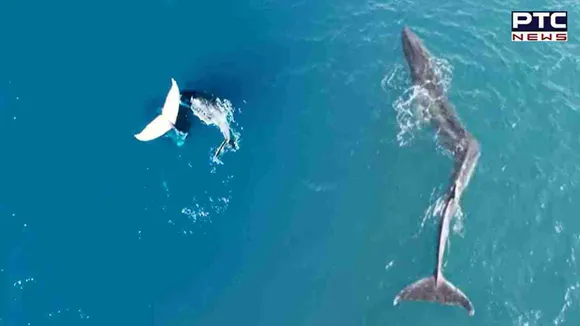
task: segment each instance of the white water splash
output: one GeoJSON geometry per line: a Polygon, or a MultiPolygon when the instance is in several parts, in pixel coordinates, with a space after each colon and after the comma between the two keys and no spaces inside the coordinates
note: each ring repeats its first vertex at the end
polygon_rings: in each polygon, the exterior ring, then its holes
{"type": "Polygon", "coordinates": [[[82,309],[61,308],[63,309],[57,309],[48,313],[47,316],[50,319],[54,319],[67,318],[76,317],[80,319],[90,319],[90,315],[89,315],[82,309]]]}
{"type": "Polygon", "coordinates": [[[193,224],[194,223],[198,222],[198,220],[202,221],[206,221],[209,220],[209,213],[204,207],[199,204],[196,203],[193,207],[186,207],[182,209],[181,213],[187,216],[187,218],[191,220],[193,224]]]}
{"type": "Polygon", "coordinates": [[[22,290],[23,289],[25,284],[30,282],[34,282],[35,281],[34,277],[31,277],[23,280],[19,280],[15,282],[14,281],[13,287],[14,287],[18,288],[22,290]]]}
{"type": "Polygon", "coordinates": [[[408,76],[406,76],[404,71],[405,67],[400,64],[395,64],[391,71],[385,75],[381,81],[381,87],[386,93],[390,90],[404,90],[399,85],[405,84],[406,80],[408,80],[408,76]]]}
{"type": "Polygon", "coordinates": [[[175,141],[176,145],[179,147],[183,146],[185,143],[185,138],[186,140],[188,134],[177,130],[174,128],[172,131],[172,132],[166,134],[166,136],[171,138],[171,139],[175,141]]]}
{"type": "Polygon", "coordinates": [[[539,320],[541,319],[542,315],[542,311],[540,310],[531,310],[527,312],[526,312],[518,317],[517,321],[517,325],[526,326],[539,325],[539,320]]]}
{"type": "Polygon", "coordinates": [[[302,182],[304,183],[309,190],[316,192],[324,192],[331,191],[335,190],[337,186],[333,183],[318,183],[308,180],[303,180],[302,182]]]}
{"type": "Polygon", "coordinates": [[[454,218],[452,222],[453,224],[452,229],[454,234],[464,237],[465,233],[464,232],[464,225],[465,215],[460,205],[458,205],[454,218]]]}
{"type": "MultiPolygon", "coordinates": [[[[231,199],[231,193],[226,196],[222,196],[214,197],[210,196],[199,199],[193,197],[192,204],[182,208],[181,213],[189,220],[190,224],[205,223],[211,223],[212,216],[224,213],[228,209],[231,199]]],[[[184,234],[188,233],[192,235],[193,231],[186,227],[188,229],[183,231],[184,234]]]]}
{"type": "MultiPolygon", "coordinates": [[[[428,93],[423,87],[417,86],[403,87],[402,85],[408,84],[409,75],[402,65],[395,65],[390,72],[385,75],[381,82],[382,89],[386,91],[390,90],[403,93],[393,102],[393,108],[396,113],[396,118],[399,129],[397,136],[397,141],[401,147],[410,145],[415,138],[417,133],[430,121],[432,105],[434,101],[430,98],[428,93]]],[[[432,63],[440,85],[446,93],[449,91],[452,79],[452,74],[453,70],[451,65],[447,60],[435,57],[431,57],[432,63]]]]}
{"type": "Polygon", "coordinates": [[[405,93],[394,102],[393,106],[397,114],[396,118],[399,129],[397,136],[397,140],[400,146],[403,147],[411,144],[415,137],[415,133],[420,131],[425,124],[429,121],[429,116],[425,114],[429,112],[429,106],[425,107],[422,103],[430,103],[430,101],[416,100],[428,96],[421,87],[411,87],[405,91],[405,93]]]}
{"type": "Polygon", "coordinates": [[[414,237],[416,237],[420,235],[427,221],[431,220],[442,212],[443,204],[443,196],[436,196],[440,189],[436,187],[431,192],[429,200],[429,204],[424,213],[418,230],[414,237]]]}
{"type": "Polygon", "coordinates": [[[564,297],[564,304],[560,312],[557,317],[554,321],[554,325],[559,325],[565,322],[565,315],[567,310],[573,303],[574,298],[577,302],[580,297],[580,282],[578,282],[573,285],[569,286],[566,290],[564,297]]]}
{"type": "MultiPolygon", "coordinates": [[[[419,235],[422,231],[427,221],[433,221],[439,223],[440,219],[435,219],[435,217],[441,217],[445,204],[445,192],[442,192],[441,187],[434,187],[430,195],[429,201],[429,205],[425,211],[420,224],[419,229],[415,235],[415,237],[419,235]]],[[[460,205],[459,205],[455,214],[452,219],[452,229],[453,233],[461,236],[462,238],[464,235],[464,223],[465,215],[460,205]]]]}
{"type": "Polygon", "coordinates": [[[436,197],[436,193],[441,190],[438,188],[433,188],[432,193],[431,191],[429,202],[431,203],[428,207],[425,212],[424,217],[421,223],[421,228],[423,228],[426,221],[431,218],[438,215],[441,215],[442,212],[444,207],[443,196],[440,195],[436,197]]]}
{"type": "MultiPolygon", "coordinates": [[[[190,107],[195,116],[207,125],[212,125],[217,127],[225,138],[229,140],[233,137],[239,145],[240,134],[231,128],[235,123],[234,114],[234,108],[230,100],[217,98],[215,101],[210,101],[200,98],[195,98],[191,100],[191,105],[190,107]]],[[[223,152],[231,150],[235,151],[238,149],[231,148],[231,146],[226,146],[223,152]]],[[[223,164],[216,156],[214,163],[223,164]]]]}

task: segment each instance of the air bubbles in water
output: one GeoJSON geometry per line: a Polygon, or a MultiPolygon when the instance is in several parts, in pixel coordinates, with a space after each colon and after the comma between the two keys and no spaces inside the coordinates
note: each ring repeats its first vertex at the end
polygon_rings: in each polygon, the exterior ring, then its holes
{"type": "MultiPolygon", "coordinates": [[[[438,223],[441,221],[435,217],[441,218],[445,204],[445,192],[441,193],[442,191],[441,187],[436,187],[431,191],[429,202],[430,204],[425,211],[418,230],[416,236],[418,236],[422,231],[427,221],[433,221],[434,223],[438,223]]],[[[463,228],[465,216],[461,207],[459,205],[455,214],[452,219],[452,231],[457,234],[463,237],[464,228],[463,228]]]]}
{"type": "MultiPolygon", "coordinates": [[[[396,113],[396,118],[399,129],[397,136],[397,140],[400,146],[406,146],[412,143],[416,132],[420,131],[423,126],[430,121],[431,116],[430,112],[434,101],[429,95],[425,89],[419,86],[413,86],[409,87],[401,85],[408,85],[409,75],[402,65],[397,65],[381,80],[381,86],[383,90],[388,91],[389,90],[403,93],[393,102],[392,106],[396,113]]],[[[439,81],[439,85],[445,92],[449,92],[452,78],[452,67],[447,60],[432,57],[431,59],[437,77],[439,81]]]]}

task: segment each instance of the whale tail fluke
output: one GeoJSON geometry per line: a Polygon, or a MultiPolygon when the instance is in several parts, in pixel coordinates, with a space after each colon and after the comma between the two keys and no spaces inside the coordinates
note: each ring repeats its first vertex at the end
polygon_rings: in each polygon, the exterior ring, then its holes
{"type": "Polygon", "coordinates": [[[163,135],[172,129],[176,122],[179,110],[180,100],[180,94],[178,86],[175,80],[172,77],[172,85],[167,95],[161,114],[148,124],[140,133],[135,135],[136,138],[141,141],[148,141],[153,140],[163,135]]]}
{"type": "Polygon", "coordinates": [[[140,133],[135,135],[135,138],[141,141],[148,141],[153,140],[163,135],[169,131],[174,127],[165,116],[159,115],[144,128],[140,133]]]}
{"type": "Polygon", "coordinates": [[[458,288],[441,276],[438,280],[433,276],[422,279],[406,287],[398,293],[394,301],[394,305],[397,305],[401,300],[416,301],[425,301],[436,302],[447,305],[453,305],[460,306],[466,309],[471,317],[474,315],[474,308],[468,297],[458,288]]]}

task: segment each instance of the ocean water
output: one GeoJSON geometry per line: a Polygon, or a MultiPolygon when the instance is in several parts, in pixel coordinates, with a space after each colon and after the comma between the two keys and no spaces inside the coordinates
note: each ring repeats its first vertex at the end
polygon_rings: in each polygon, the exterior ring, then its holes
{"type": "Polygon", "coordinates": [[[579,6],[576,1],[490,1],[452,0],[440,5],[425,0],[403,1],[314,0],[310,1],[254,0],[220,1],[1,1],[0,6],[0,253],[0,325],[461,325],[578,325],[580,321],[580,221],[577,214],[580,191],[580,87],[579,6]],[[481,144],[483,155],[462,201],[462,214],[454,221],[444,275],[468,295],[476,310],[471,318],[461,308],[416,302],[392,303],[396,294],[408,284],[434,271],[438,220],[432,213],[451,176],[452,160],[437,149],[431,129],[419,123],[410,104],[409,75],[403,59],[400,34],[403,25],[411,26],[439,62],[451,98],[462,121],[481,144]],[[174,77],[181,86],[213,93],[233,103],[241,149],[224,154],[220,165],[210,159],[222,139],[218,129],[195,122],[182,147],[167,137],[143,144],[132,137],[154,117],[174,77]],[[510,10],[569,10],[569,43],[511,43],[510,38],[510,10]]]}

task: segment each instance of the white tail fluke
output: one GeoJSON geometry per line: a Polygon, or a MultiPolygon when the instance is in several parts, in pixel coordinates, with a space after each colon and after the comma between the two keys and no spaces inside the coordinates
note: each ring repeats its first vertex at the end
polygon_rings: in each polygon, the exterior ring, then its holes
{"type": "Polygon", "coordinates": [[[163,135],[172,129],[176,122],[179,110],[180,100],[180,94],[178,86],[175,80],[172,77],[172,85],[170,90],[167,95],[161,114],[158,116],[143,129],[140,133],[135,135],[136,138],[141,141],[148,141],[153,140],[163,135]]]}
{"type": "Polygon", "coordinates": [[[135,135],[136,138],[141,141],[148,141],[153,140],[163,135],[172,129],[173,125],[169,121],[164,115],[159,115],[144,128],[140,133],[135,135]]]}

